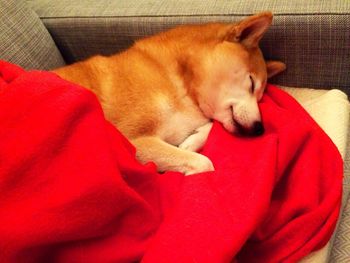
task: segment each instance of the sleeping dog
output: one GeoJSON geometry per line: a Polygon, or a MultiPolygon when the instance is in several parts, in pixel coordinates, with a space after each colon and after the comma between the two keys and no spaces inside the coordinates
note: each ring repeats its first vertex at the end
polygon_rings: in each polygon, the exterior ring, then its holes
{"type": "Polygon", "coordinates": [[[273,15],[269,12],[264,12],[247,18],[237,23],[230,24],[222,23],[212,23],[201,25],[184,25],[139,41],[126,51],[112,56],[96,56],[84,61],[54,70],[56,74],[67,80],[85,87],[94,92],[101,102],[106,118],[116,126],[136,147],[138,159],[142,162],[154,161],[161,172],[171,170],[182,172],[186,175],[213,170],[213,164],[208,158],[196,152],[205,142],[214,120],[220,121],[226,130],[233,133],[238,132],[259,136],[264,130],[257,102],[262,98],[267,79],[285,69],[285,64],[277,61],[265,61],[258,45],[260,40],[271,24],[273,15]]]}

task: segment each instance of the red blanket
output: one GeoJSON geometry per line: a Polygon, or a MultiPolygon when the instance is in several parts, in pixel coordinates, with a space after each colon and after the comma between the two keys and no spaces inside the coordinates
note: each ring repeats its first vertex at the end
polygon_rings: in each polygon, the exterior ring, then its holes
{"type": "Polygon", "coordinates": [[[327,136],[293,98],[270,84],[260,105],[266,130],[263,136],[253,138],[231,136],[216,122],[202,152],[213,161],[216,171],[186,177],[176,172],[157,174],[154,164],[141,165],[135,159],[135,149],[115,128],[104,119],[102,110],[95,96],[86,90],[63,80],[51,73],[34,71],[26,72],[16,66],[0,61],[0,262],[80,262],[84,263],[123,262],[165,263],[178,262],[294,262],[325,245],[334,230],[341,202],[342,160],[336,148],[327,136]]]}

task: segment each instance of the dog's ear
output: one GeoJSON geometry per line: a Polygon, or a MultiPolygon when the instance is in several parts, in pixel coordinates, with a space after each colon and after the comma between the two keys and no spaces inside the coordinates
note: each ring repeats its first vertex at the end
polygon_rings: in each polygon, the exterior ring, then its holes
{"type": "Polygon", "coordinates": [[[236,42],[240,42],[249,48],[256,47],[258,46],[260,40],[271,24],[273,16],[271,12],[263,12],[252,16],[248,17],[232,27],[225,40],[236,42]]]}
{"type": "Polygon", "coordinates": [[[278,61],[266,61],[267,75],[268,78],[270,78],[283,71],[287,68],[286,67],[285,63],[278,61]]]}

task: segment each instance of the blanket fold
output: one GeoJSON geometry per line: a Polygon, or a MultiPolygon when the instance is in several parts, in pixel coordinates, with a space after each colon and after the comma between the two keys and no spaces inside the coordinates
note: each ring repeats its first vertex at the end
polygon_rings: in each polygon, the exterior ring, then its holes
{"type": "Polygon", "coordinates": [[[91,92],[61,79],[53,73],[36,71],[27,72],[14,65],[1,61],[0,67],[0,262],[141,262],[148,263],[165,262],[295,262],[326,244],[335,228],[341,200],[343,166],[339,152],[328,137],[294,99],[274,86],[269,85],[260,106],[265,128],[264,135],[257,137],[238,137],[227,133],[219,123],[214,123],[206,144],[201,152],[213,161],[215,171],[185,177],[179,173],[169,171],[159,175],[153,162],[142,166],[135,158],[135,149],[119,131],[104,119],[102,110],[96,98],[91,92]]]}

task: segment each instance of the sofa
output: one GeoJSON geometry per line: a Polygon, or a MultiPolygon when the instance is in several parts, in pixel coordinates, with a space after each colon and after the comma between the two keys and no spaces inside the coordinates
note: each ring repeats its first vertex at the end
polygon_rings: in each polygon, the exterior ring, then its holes
{"type": "Polygon", "coordinates": [[[350,106],[347,97],[350,93],[350,2],[340,0],[321,1],[313,0],[305,2],[301,0],[283,1],[244,1],[238,0],[228,1],[222,0],[194,1],[172,0],[168,1],[140,0],[121,1],[101,0],[70,1],[66,0],[57,1],[43,0],[0,0],[0,59],[15,63],[28,70],[33,69],[48,70],[90,57],[95,54],[111,54],[124,50],[138,39],[164,30],[180,24],[191,23],[201,23],[213,21],[233,22],[263,10],[271,10],[274,14],[274,23],[261,42],[261,47],[266,58],[284,61],[287,65],[287,71],[270,81],[280,86],[297,99],[326,132],[337,146],[344,160],[344,173],[342,209],[337,228],[331,240],[326,247],[306,258],[305,262],[350,262],[350,201],[349,197],[350,183],[350,125],[349,118],[350,106]]]}

